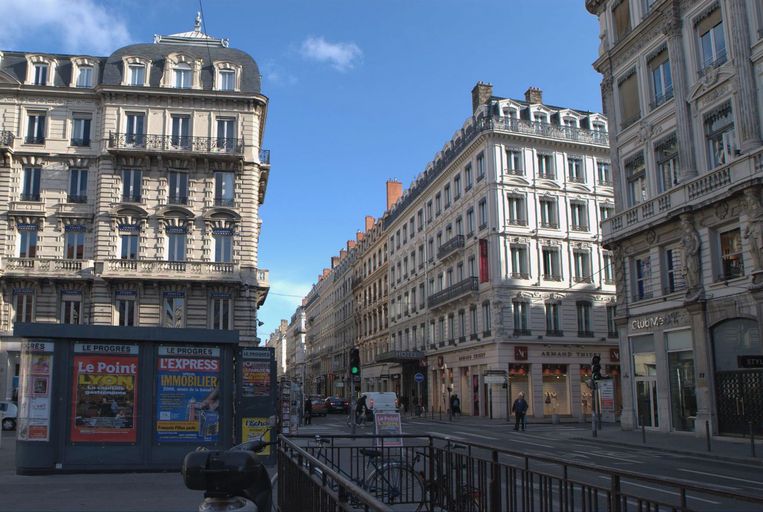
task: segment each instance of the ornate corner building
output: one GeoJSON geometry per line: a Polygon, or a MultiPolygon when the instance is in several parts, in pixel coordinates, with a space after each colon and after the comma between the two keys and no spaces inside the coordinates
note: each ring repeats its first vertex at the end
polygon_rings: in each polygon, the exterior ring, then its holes
{"type": "Polygon", "coordinates": [[[6,372],[0,375],[0,393],[11,397],[19,342],[12,337],[14,324],[27,322],[121,326],[154,326],[238,330],[243,344],[256,344],[257,311],[268,292],[268,271],[258,268],[258,246],[261,223],[258,210],[264,200],[270,167],[269,152],[261,149],[268,101],[261,92],[258,66],[248,54],[228,47],[228,42],[203,34],[198,17],[194,31],[156,38],[154,43],[129,45],[105,57],[19,52],[0,52],[0,202],[5,210],[0,213],[0,351],[6,372]]]}
{"type": "Polygon", "coordinates": [[[763,349],[760,336],[763,313],[763,209],[760,198],[763,181],[763,149],[761,145],[761,103],[763,99],[763,3],[738,0],[586,0],[585,7],[600,20],[601,49],[594,66],[603,76],[601,87],[604,109],[610,120],[610,138],[616,213],[603,223],[604,245],[614,252],[618,298],[617,319],[623,363],[623,427],[703,433],[744,434],[752,427],[763,433],[763,349]]]}

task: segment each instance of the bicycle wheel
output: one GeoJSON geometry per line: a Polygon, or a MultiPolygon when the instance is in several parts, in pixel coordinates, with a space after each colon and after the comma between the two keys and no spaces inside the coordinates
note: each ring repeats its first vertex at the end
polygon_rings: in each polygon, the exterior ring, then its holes
{"type": "Polygon", "coordinates": [[[410,466],[398,463],[391,463],[382,465],[373,471],[366,479],[363,485],[368,492],[387,504],[411,503],[422,504],[426,502],[426,494],[424,484],[419,474],[410,466]]]}

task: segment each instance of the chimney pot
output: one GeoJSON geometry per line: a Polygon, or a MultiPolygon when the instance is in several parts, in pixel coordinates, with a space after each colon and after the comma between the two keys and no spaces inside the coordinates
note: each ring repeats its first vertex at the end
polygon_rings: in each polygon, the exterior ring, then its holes
{"type": "Polygon", "coordinates": [[[472,103],[473,115],[481,105],[487,104],[490,99],[493,95],[493,88],[492,84],[486,83],[479,81],[472,90],[472,103]]]}
{"type": "Polygon", "coordinates": [[[373,228],[375,220],[373,216],[365,216],[365,232],[367,233],[373,228]]]}
{"type": "Polygon", "coordinates": [[[389,180],[386,182],[387,194],[387,204],[386,209],[390,210],[395,203],[399,200],[402,195],[402,182],[395,180],[389,180]]]}
{"type": "Polygon", "coordinates": [[[542,104],[542,90],[539,88],[534,86],[530,86],[525,93],[525,99],[527,103],[534,104],[542,104]]]}

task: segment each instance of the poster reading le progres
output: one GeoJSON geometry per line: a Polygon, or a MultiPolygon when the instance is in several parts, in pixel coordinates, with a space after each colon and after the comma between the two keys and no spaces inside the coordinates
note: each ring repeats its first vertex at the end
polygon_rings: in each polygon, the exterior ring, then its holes
{"type": "Polygon", "coordinates": [[[220,429],[219,412],[220,401],[219,390],[220,362],[220,348],[183,346],[160,346],[157,373],[157,409],[156,438],[157,442],[217,442],[220,429]]]}
{"type": "Polygon", "coordinates": [[[137,413],[137,407],[138,347],[133,345],[109,345],[93,343],[84,344],[75,344],[75,354],[73,364],[73,404],[71,442],[136,442],[136,430],[134,419],[137,413]]]}
{"type": "Polygon", "coordinates": [[[22,344],[22,352],[20,372],[22,386],[20,396],[18,418],[18,439],[26,441],[48,441],[50,437],[50,419],[51,405],[50,386],[53,364],[53,342],[37,342],[29,341],[22,344]]]}

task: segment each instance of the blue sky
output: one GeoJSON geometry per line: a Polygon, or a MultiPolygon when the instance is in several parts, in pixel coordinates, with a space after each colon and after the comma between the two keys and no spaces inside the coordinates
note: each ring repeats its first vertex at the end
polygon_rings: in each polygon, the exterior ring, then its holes
{"type": "MultiPolygon", "coordinates": [[[[263,76],[263,92],[270,100],[264,146],[272,151],[272,168],[265,203],[260,212],[263,220],[259,266],[270,270],[271,292],[259,315],[264,324],[258,335],[265,340],[282,318],[289,319],[301,297],[307,293],[321,271],[363,224],[364,215],[380,216],[385,206],[385,180],[396,177],[407,187],[471,113],[471,89],[478,80],[492,83],[497,96],[521,98],[529,85],[539,86],[547,103],[601,112],[599,76],[591,67],[598,49],[598,21],[586,11],[582,0],[203,0],[204,24],[209,35],[229,38],[231,46],[252,54],[263,76]]],[[[153,35],[190,31],[200,2],[191,0],[0,0],[5,12],[14,20],[0,33],[0,49],[107,55],[124,44],[153,41],[153,35]]]]}

